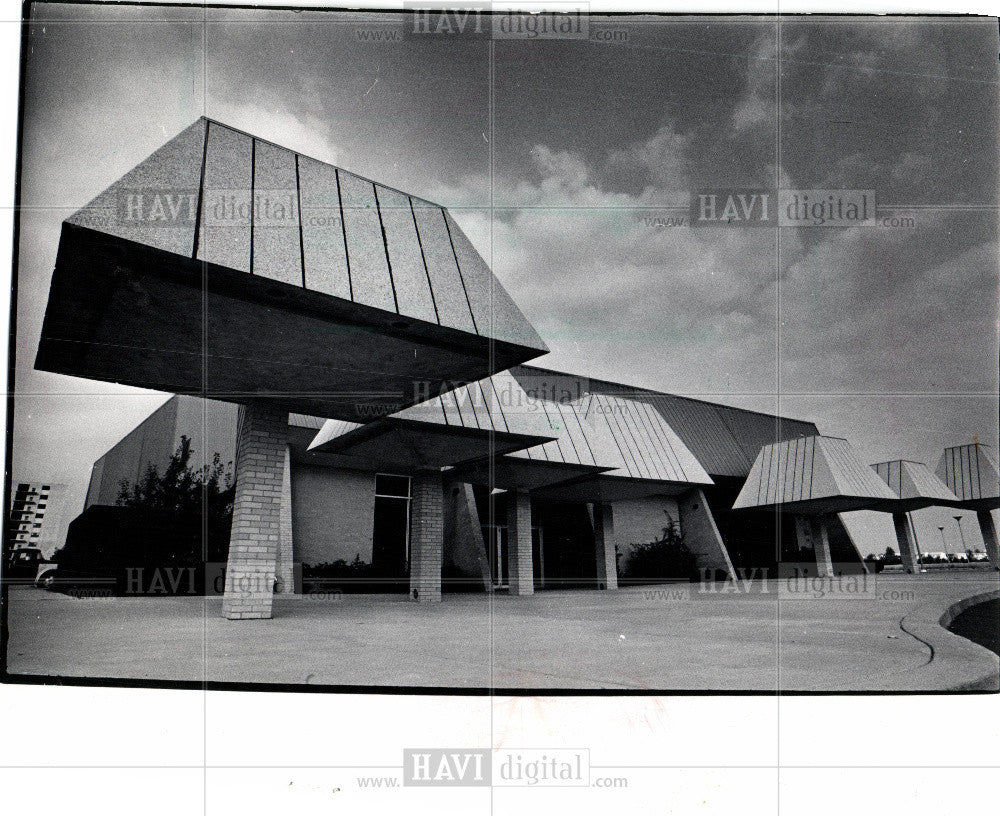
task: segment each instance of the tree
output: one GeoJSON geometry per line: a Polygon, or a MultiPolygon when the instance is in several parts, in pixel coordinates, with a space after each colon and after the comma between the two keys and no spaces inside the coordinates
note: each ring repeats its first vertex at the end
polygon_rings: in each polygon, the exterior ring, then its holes
{"type": "Polygon", "coordinates": [[[235,490],[230,463],[223,465],[217,452],[210,463],[198,468],[191,466],[192,449],[190,439],[182,435],[180,443],[161,474],[156,466],[150,465],[136,483],[122,482],[115,506],[92,506],[71,523],[65,546],[55,554],[62,580],[95,579],[110,583],[119,592],[142,594],[151,591],[176,578],[181,570],[197,577],[192,581],[184,581],[183,586],[189,589],[195,583],[204,588],[204,564],[225,562],[227,558],[235,490]]]}
{"type": "Polygon", "coordinates": [[[156,466],[150,464],[142,478],[133,485],[124,479],[121,483],[116,506],[130,508],[161,522],[180,528],[189,528],[194,524],[205,530],[202,559],[208,561],[225,560],[227,552],[220,553],[218,548],[223,545],[227,551],[235,491],[231,463],[224,466],[219,453],[214,453],[211,463],[194,470],[190,462],[193,451],[189,437],[182,436],[161,477],[156,466]]]}
{"type": "Polygon", "coordinates": [[[892,547],[887,547],[881,559],[883,566],[899,565],[903,562],[901,558],[892,547]]]}

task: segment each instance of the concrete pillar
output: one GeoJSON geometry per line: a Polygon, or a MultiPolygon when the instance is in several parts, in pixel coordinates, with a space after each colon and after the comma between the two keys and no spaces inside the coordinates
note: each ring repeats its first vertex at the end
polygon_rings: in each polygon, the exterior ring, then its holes
{"type": "Polygon", "coordinates": [[[833,577],[834,575],[826,518],[822,515],[817,515],[813,521],[814,536],[813,536],[817,573],[818,577],[833,577]]]}
{"type": "Polygon", "coordinates": [[[444,549],[445,563],[451,563],[468,575],[478,575],[484,592],[491,592],[493,585],[492,573],[479,520],[473,486],[468,483],[451,483],[446,490],[446,497],[451,496],[450,503],[446,501],[444,517],[444,549]]]}
{"type": "Polygon", "coordinates": [[[410,550],[410,597],[419,602],[439,602],[441,598],[442,568],[444,540],[443,507],[444,495],[441,471],[417,474],[412,479],[410,550]]]}
{"type": "Polygon", "coordinates": [[[729,579],[734,581],[737,577],[727,550],[703,492],[702,488],[693,488],[677,499],[681,529],[685,544],[697,559],[697,566],[702,572],[709,571],[713,576],[717,572],[725,572],[729,579]]]}
{"type": "Polygon", "coordinates": [[[990,510],[978,510],[977,515],[985,547],[990,563],[994,569],[1000,569],[1000,548],[998,548],[998,540],[997,531],[993,519],[992,514],[990,510]]]}
{"type": "Polygon", "coordinates": [[[812,527],[811,522],[809,517],[800,515],[793,516],[798,547],[800,551],[804,549],[815,549],[813,540],[812,527]]]}
{"type": "Polygon", "coordinates": [[[900,556],[904,567],[910,573],[919,574],[920,570],[919,559],[919,552],[910,527],[908,515],[902,512],[892,514],[900,556]]]}
{"type": "Polygon", "coordinates": [[[532,551],[531,516],[531,502],[529,492],[521,489],[514,489],[507,492],[507,518],[508,540],[507,557],[509,584],[509,595],[531,595],[534,590],[532,551]]]}
{"type": "Polygon", "coordinates": [[[288,410],[268,401],[255,401],[245,405],[237,446],[236,481],[232,526],[223,603],[223,616],[229,619],[266,619],[272,616],[273,587],[276,575],[281,536],[281,499],[287,460],[288,410]]]}
{"type": "Polygon", "coordinates": [[[594,503],[593,510],[597,584],[599,589],[613,590],[618,588],[614,527],[612,506],[610,504],[594,503]]]}

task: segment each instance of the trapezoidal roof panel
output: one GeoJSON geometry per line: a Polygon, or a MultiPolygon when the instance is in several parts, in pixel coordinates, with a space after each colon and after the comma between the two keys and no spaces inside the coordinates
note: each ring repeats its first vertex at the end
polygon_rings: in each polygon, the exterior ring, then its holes
{"type": "Polygon", "coordinates": [[[453,383],[478,380],[546,352],[546,347],[446,209],[205,118],[192,124],[64,222],[36,362],[37,369],[98,380],[239,402],[256,397],[277,398],[295,412],[365,422],[449,390],[453,383]]]}
{"type": "Polygon", "coordinates": [[[849,443],[841,438],[814,435],[763,446],[732,509],[772,508],[802,514],[846,512],[853,510],[873,508],[887,501],[898,501],[898,497],[874,471],[860,460],[849,443]]]}
{"type": "Polygon", "coordinates": [[[876,474],[899,496],[898,500],[872,509],[883,509],[889,512],[907,512],[932,506],[954,506],[958,499],[938,477],[934,475],[924,463],[906,460],[892,460],[871,465],[876,474]]]}
{"type": "Polygon", "coordinates": [[[710,475],[746,478],[757,454],[762,446],[787,439],[818,434],[818,429],[813,423],[733,407],[574,374],[556,371],[532,365],[521,365],[511,371],[528,390],[539,390],[558,395],[560,401],[578,399],[585,393],[618,396],[652,405],[667,423],[679,436],[710,475]]]}
{"type": "Polygon", "coordinates": [[[557,436],[542,412],[516,409],[512,404],[523,404],[523,393],[508,372],[502,371],[488,378],[458,387],[437,397],[367,424],[328,419],[308,447],[310,452],[342,454],[366,459],[378,467],[391,467],[406,470],[448,468],[539,445],[557,436]]]}
{"type": "Polygon", "coordinates": [[[992,447],[977,443],[945,448],[936,470],[936,474],[956,496],[962,506],[978,510],[988,510],[1000,507],[1000,472],[992,447]]]}
{"type": "MultiPolygon", "coordinates": [[[[611,502],[654,495],[679,495],[694,486],[713,484],[713,480],[677,434],[656,410],[644,401],[603,394],[589,394],[578,402],[550,403],[550,410],[558,411],[560,427],[565,429],[571,445],[561,439],[558,451],[544,451],[551,445],[542,446],[541,454],[578,457],[585,463],[607,468],[605,472],[586,476],[543,489],[538,494],[545,498],[586,501],[611,502]]],[[[536,455],[533,448],[514,456],[536,455]]]]}

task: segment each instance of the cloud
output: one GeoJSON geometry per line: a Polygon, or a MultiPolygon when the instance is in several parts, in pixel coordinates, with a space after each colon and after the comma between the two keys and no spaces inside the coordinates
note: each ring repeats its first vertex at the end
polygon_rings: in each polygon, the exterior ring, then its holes
{"type": "Polygon", "coordinates": [[[268,104],[240,102],[236,103],[210,95],[206,104],[206,115],[231,126],[269,140],[308,156],[337,165],[340,160],[340,152],[331,137],[328,123],[320,117],[291,110],[288,106],[273,101],[268,104]]]}
{"type": "Polygon", "coordinates": [[[770,32],[757,37],[749,50],[747,61],[747,85],[743,96],[734,105],[731,120],[732,127],[738,132],[748,131],[765,126],[774,127],[776,112],[776,86],[777,50],[775,37],[770,32]]]}
{"type": "Polygon", "coordinates": [[[982,240],[990,231],[984,224],[969,225],[952,217],[935,219],[920,213],[921,222],[907,228],[871,227],[830,230],[831,235],[813,246],[786,271],[781,280],[783,387],[792,391],[836,392],[875,391],[887,393],[989,393],[997,389],[996,304],[998,253],[994,240],[982,240]]]}
{"type": "Polygon", "coordinates": [[[694,140],[690,135],[679,132],[671,121],[663,125],[651,136],[645,140],[611,152],[607,164],[608,179],[631,180],[636,188],[652,187],[662,193],[685,190],[687,186],[688,154],[694,140]]]}
{"type": "MultiPolygon", "coordinates": [[[[463,207],[454,212],[458,221],[553,349],[545,363],[629,382],[690,391],[774,391],[774,303],[771,283],[775,276],[773,237],[761,231],[666,226],[675,218],[687,218],[687,191],[691,185],[685,171],[692,143],[668,122],[649,138],[628,145],[589,165],[580,154],[535,145],[522,176],[495,179],[494,199],[502,209],[463,207]],[[648,170],[648,183],[637,193],[610,191],[597,178],[618,161],[648,170]]],[[[490,179],[467,175],[459,186],[436,189],[432,198],[453,202],[481,201],[490,179]]]]}

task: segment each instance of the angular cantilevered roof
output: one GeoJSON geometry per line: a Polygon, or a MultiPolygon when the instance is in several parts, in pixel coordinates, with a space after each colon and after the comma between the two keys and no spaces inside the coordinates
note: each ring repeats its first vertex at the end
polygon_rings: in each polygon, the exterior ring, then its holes
{"type": "Polygon", "coordinates": [[[672,495],[685,491],[693,485],[711,485],[712,480],[700,463],[666,421],[649,404],[620,397],[589,394],[577,402],[544,402],[549,414],[565,433],[557,442],[520,452],[508,458],[522,457],[560,459],[603,467],[606,471],[543,488],[537,493],[544,498],[607,502],[653,495],[672,495]]]}
{"type": "Polygon", "coordinates": [[[764,445],[787,439],[818,434],[818,429],[814,423],[772,415],[588,377],[560,372],[533,365],[521,365],[512,369],[512,373],[529,388],[545,388],[565,394],[570,398],[583,392],[624,397],[651,405],[680,437],[710,475],[746,478],[758,452],[764,445]]]}
{"type": "Polygon", "coordinates": [[[455,382],[470,382],[546,352],[547,348],[445,208],[202,117],[64,222],[35,368],[76,376],[240,402],[256,396],[280,398],[295,412],[365,421],[443,392],[455,382]]]}
{"type": "Polygon", "coordinates": [[[365,459],[378,466],[406,469],[444,468],[541,444],[557,437],[543,413],[506,409],[501,395],[520,390],[513,378],[505,371],[483,380],[461,386],[438,397],[366,424],[329,419],[312,440],[308,451],[342,454],[365,459]]]}
{"type": "Polygon", "coordinates": [[[1000,472],[992,447],[977,443],[945,448],[936,470],[936,474],[955,495],[962,506],[978,509],[994,509],[1000,506],[1000,472]]]}
{"type": "Polygon", "coordinates": [[[899,497],[897,501],[875,509],[882,509],[892,512],[907,512],[935,505],[952,506],[958,499],[939,478],[932,473],[924,463],[906,460],[892,460],[871,465],[873,469],[899,497]]]}
{"type": "Polygon", "coordinates": [[[862,462],[846,439],[817,435],[767,445],[762,448],[732,509],[773,508],[804,514],[842,512],[873,507],[887,500],[898,500],[897,496],[873,470],[862,462]]]}
{"type": "Polygon", "coordinates": [[[562,403],[529,397],[509,372],[502,372],[486,380],[469,385],[366,426],[332,420],[325,423],[309,450],[369,457],[399,467],[453,467],[455,477],[477,483],[537,490],[548,497],[603,501],[686,489],[693,484],[711,484],[712,480],[675,433],[649,405],[620,398],[588,395],[576,403],[562,403]],[[484,432],[493,439],[493,450],[488,449],[484,432]],[[535,435],[532,444],[517,444],[535,435]]]}

